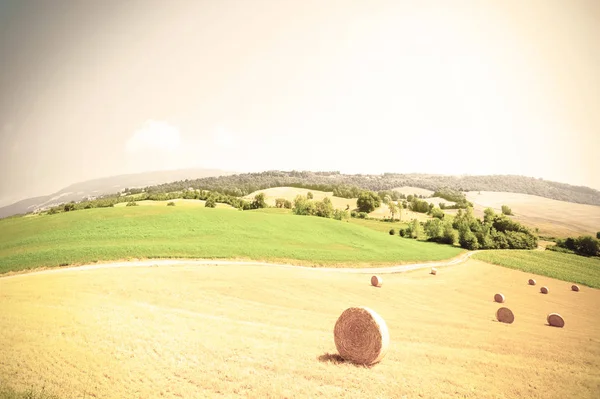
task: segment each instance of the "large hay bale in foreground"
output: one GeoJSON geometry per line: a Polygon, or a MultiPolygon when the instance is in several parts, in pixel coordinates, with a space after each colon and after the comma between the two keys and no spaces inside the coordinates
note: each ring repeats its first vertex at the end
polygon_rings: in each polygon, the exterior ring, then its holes
{"type": "Polygon", "coordinates": [[[536,285],[536,281],[533,279],[529,279],[528,281],[529,285],[536,285]]]}
{"type": "Polygon", "coordinates": [[[496,317],[498,321],[503,323],[512,324],[514,321],[514,316],[513,312],[509,309],[505,307],[502,307],[498,309],[496,313],[496,317]]]}
{"type": "Polygon", "coordinates": [[[381,287],[383,281],[381,277],[376,275],[373,275],[371,278],[371,284],[376,287],[381,287]]]}
{"type": "Polygon", "coordinates": [[[387,326],[385,322],[379,315],[369,308],[363,307],[353,307],[347,309],[341,314],[336,323],[334,329],[334,338],[336,347],[341,357],[346,360],[359,364],[370,365],[381,361],[387,352],[389,344],[389,334],[387,326]]]}
{"type": "Polygon", "coordinates": [[[579,292],[580,289],[578,285],[572,285],[571,289],[573,290],[571,291],[579,292]]]}
{"type": "Polygon", "coordinates": [[[565,323],[565,322],[561,315],[557,313],[549,313],[547,317],[547,321],[550,326],[558,327],[560,328],[564,327],[565,323]]]}
{"type": "Polygon", "coordinates": [[[504,303],[505,299],[505,296],[503,294],[499,293],[496,293],[494,297],[494,301],[498,303],[504,303]]]}
{"type": "Polygon", "coordinates": [[[431,270],[430,274],[435,275],[437,274],[437,269],[432,267],[431,270]]]}
{"type": "Polygon", "coordinates": [[[543,286],[542,288],[541,286],[540,292],[544,294],[548,294],[549,293],[549,289],[545,286],[543,286]]]}

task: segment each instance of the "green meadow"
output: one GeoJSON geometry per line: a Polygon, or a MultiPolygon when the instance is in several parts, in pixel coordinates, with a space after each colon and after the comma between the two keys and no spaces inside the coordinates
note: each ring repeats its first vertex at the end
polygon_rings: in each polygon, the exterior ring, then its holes
{"type": "Polygon", "coordinates": [[[489,251],[483,251],[473,255],[473,258],[490,263],[527,272],[585,285],[595,288],[600,288],[600,258],[587,257],[550,251],[510,250],[491,250],[489,251]]]}
{"type": "Polygon", "coordinates": [[[308,265],[350,266],[380,265],[449,259],[464,251],[460,248],[391,236],[368,227],[336,220],[274,212],[242,211],[196,207],[145,207],[139,206],[89,209],[52,215],[40,215],[0,220],[0,273],[36,268],[135,258],[213,258],[295,262],[308,265]]]}

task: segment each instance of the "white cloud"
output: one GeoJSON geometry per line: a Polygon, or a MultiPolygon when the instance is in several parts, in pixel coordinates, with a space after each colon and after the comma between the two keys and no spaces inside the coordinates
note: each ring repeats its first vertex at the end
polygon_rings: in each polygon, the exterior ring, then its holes
{"type": "Polygon", "coordinates": [[[126,144],[126,150],[130,153],[138,153],[150,151],[157,151],[173,153],[179,149],[181,145],[180,133],[178,128],[162,121],[147,120],[140,129],[136,131],[126,144]]]}

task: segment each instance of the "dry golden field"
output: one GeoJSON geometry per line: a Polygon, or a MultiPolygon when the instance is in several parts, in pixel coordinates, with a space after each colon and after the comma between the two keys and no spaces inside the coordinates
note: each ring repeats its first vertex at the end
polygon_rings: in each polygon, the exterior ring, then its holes
{"type": "Polygon", "coordinates": [[[270,206],[275,206],[275,200],[278,198],[283,198],[293,202],[297,195],[302,195],[306,196],[308,192],[313,192],[313,200],[322,200],[327,196],[332,202],[335,209],[345,209],[348,205],[351,210],[356,208],[356,198],[352,199],[348,199],[339,197],[334,197],[332,192],[327,192],[291,187],[279,187],[275,188],[271,188],[254,192],[243,198],[251,202],[257,194],[264,193],[266,203],[270,206]]]}
{"type": "Polygon", "coordinates": [[[427,197],[433,194],[435,192],[430,190],[422,188],[409,186],[405,186],[401,187],[397,187],[392,190],[407,195],[415,195],[413,194],[422,195],[426,197],[427,197]]]}
{"type": "Polygon", "coordinates": [[[439,269],[437,277],[428,274],[429,269],[384,276],[381,289],[370,286],[370,275],[313,269],[231,265],[223,266],[180,266],[130,267],[90,270],[65,269],[58,272],[0,277],[0,384],[21,390],[33,387],[68,398],[119,398],[286,397],[369,398],[595,398],[600,388],[600,324],[597,311],[600,300],[600,291],[584,287],[577,293],[570,291],[570,283],[537,276],[538,286],[526,285],[532,275],[471,260],[463,264],[439,269]],[[382,362],[369,369],[338,361],[332,330],[339,314],[349,306],[370,306],[386,320],[390,333],[390,350],[382,362]],[[501,291],[517,319],[511,326],[495,321],[494,312],[501,306],[493,301],[493,295],[501,291]],[[564,316],[567,325],[562,329],[546,326],[546,314],[555,311],[564,316]],[[538,293],[543,284],[551,288],[548,296],[538,293]]]}
{"type": "Polygon", "coordinates": [[[476,216],[483,217],[484,208],[490,207],[499,213],[502,205],[508,205],[512,210],[514,214],[513,218],[527,226],[539,228],[540,234],[559,237],[574,236],[582,234],[591,234],[595,236],[596,231],[600,231],[600,207],[596,206],[559,201],[531,195],[513,193],[480,191],[482,192],[466,192],[467,199],[474,204],[474,212],[476,216]]]}

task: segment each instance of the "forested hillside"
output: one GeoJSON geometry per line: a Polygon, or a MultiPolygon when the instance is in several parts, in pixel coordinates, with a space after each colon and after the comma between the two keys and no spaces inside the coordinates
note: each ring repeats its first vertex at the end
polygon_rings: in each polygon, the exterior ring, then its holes
{"type": "Polygon", "coordinates": [[[299,187],[324,191],[335,191],[337,196],[354,197],[362,189],[381,191],[403,186],[412,186],[437,191],[443,188],[461,191],[490,191],[511,192],[535,195],[557,200],[600,206],[600,191],[586,187],[576,186],[527,177],[510,175],[476,176],[454,176],[415,174],[351,175],[344,175],[337,172],[300,172],[266,171],[268,172],[242,174],[187,180],[147,187],[146,192],[172,192],[192,187],[198,189],[217,191],[234,196],[244,196],[258,190],[283,186],[299,187]]]}

